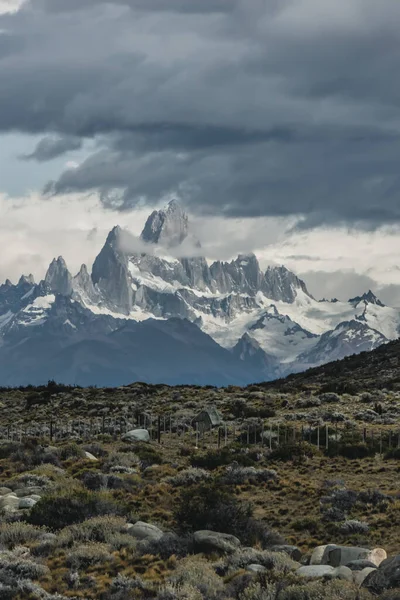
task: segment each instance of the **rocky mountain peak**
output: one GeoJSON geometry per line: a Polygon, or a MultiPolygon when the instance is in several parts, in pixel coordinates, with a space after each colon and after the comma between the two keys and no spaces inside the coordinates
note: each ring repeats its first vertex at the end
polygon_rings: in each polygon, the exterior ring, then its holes
{"type": "Polygon", "coordinates": [[[56,259],[54,258],[49,267],[45,277],[45,283],[52,293],[68,296],[72,294],[72,277],[62,256],[60,256],[56,259]]]}
{"type": "Polygon", "coordinates": [[[114,247],[119,245],[121,239],[122,229],[119,225],[117,225],[113,227],[113,228],[109,233],[106,240],[106,243],[114,247]]]}
{"type": "Polygon", "coordinates": [[[299,291],[305,292],[303,293],[312,298],[312,297],[307,288],[305,283],[300,279],[291,271],[284,266],[275,267],[269,266],[265,274],[265,292],[268,297],[276,301],[283,301],[289,303],[293,303],[299,291]]]}
{"type": "Polygon", "coordinates": [[[35,285],[35,281],[33,275],[31,274],[27,275],[29,276],[22,275],[19,280],[18,285],[18,286],[29,285],[35,285]]]}
{"type": "Polygon", "coordinates": [[[386,306],[377,298],[377,296],[370,290],[361,296],[360,296],[350,299],[349,302],[350,303],[355,306],[362,302],[370,304],[373,304],[382,307],[386,306]]]}
{"type": "Polygon", "coordinates": [[[188,237],[189,225],[188,217],[178,200],[171,200],[168,204],[166,208],[154,212],[148,217],[140,238],[147,243],[158,244],[170,248],[180,245],[188,237]]]}

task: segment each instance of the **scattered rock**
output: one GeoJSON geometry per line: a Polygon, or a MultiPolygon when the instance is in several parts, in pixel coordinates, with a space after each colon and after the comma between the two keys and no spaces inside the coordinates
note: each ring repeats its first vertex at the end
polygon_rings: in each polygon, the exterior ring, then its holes
{"type": "Polygon", "coordinates": [[[313,552],[310,561],[310,565],[319,565],[323,564],[323,558],[325,553],[328,548],[332,549],[336,547],[336,546],[332,544],[330,545],[324,545],[316,547],[313,552]]]}
{"type": "Polygon", "coordinates": [[[359,571],[354,571],[353,574],[354,582],[357,586],[361,587],[368,575],[377,570],[376,567],[367,567],[359,571]]]}
{"type": "Polygon", "coordinates": [[[32,498],[28,497],[24,497],[20,499],[19,502],[18,508],[22,510],[23,509],[29,509],[33,507],[37,502],[37,501],[32,498]]]}
{"type": "Polygon", "coordinates": [[[4,487],[0,487],[0,496],[4,496],[10,493],[12,493],[12,490],[10,488],[4,487]]]}
{"type": "Polygon", "coordinates": [[[272,553],[273,552],[281,552],[286,554],[290,556],[294,561],[299,562],[300,562],[302,558],[302,554],[298,547],[291,545],[276,545],[271,548],[272,553]]]}
{"type": "Polygon", "coordinates": [[[246,569],[247,571],[255,573],[265,572],[267,569],[263,565],[257,564],[251,564],[246,567],[246,569]]]}
{"type": "Polygon", "coordinates": [[[0,509],[7,510],[7,511],[12,510],[16,510],[18,509],[20,500],[15,494],[12,493],[5,496],[0,497],[0,509]]]}
{"type": "Polygon", "coordinates": [[[314,564],[315,565],[303,566],[296,571],[297,575],[304,577],[311,577],[309,578],[332,576],[335,570],[334,568],[328,565],[314,564]]]}
{"type": "Polygon", "coordinates": [[[202,530],[194,533],[194,541],[197,551],[202,552],[217,552],[230,553],[235,551],[241,544],[239,539],[232,535],[212,531],[202,530]]]}
{"type": "Polygon", "coordinates": [[[362,585],[375,594],[379,594],[388,589],[400,587],[400,554],[395,557],[383,560],[376,570],[367,575],[362,585]]]}
{"type": "Polygon", "coordinates": [[[163,532],[159,528],[154,525],[140,521],[139,521],[134,524],[128,524],[126,528],[128,534],[135,538],[139,540],[159,540],[163,536],[163,532]]]}
{"type": "Polygon", "coordinates": [[[358,560],[367,560],[378,566],[387,556],[385,550],[378,548],[372,550],[365,548],[346,546],[327,545],[326,547],[321,560],[321,564],[329,565],[335,567],[344,566],[353,561],[358,560]]]}
{"type": "Polygon", "coordinates": [[[94,461],[98,461],[98,460],[94,455],[89,452],[85,451],[85,458],[88,460],[94,461]]]}
{"type": "Polygon", "coordinates": [[[371,568],[376,569],[377,565],[368,560],[363,559],[359,559],[357,560],[351,561],[345,565],[353,571],[361,571],[366,568],[371,568]]]}
{"type": "Polygon", "coordinates": [[[122,436],[122,440],[128,442],[150,442],[150,437],[149,432],[145,429],[135,429],[137,430],[132,430],[126,433],[122,436]]]}

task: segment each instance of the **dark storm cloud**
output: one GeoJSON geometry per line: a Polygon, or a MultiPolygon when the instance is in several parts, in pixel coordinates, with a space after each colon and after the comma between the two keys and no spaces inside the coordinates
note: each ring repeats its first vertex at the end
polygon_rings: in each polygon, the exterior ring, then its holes
{"type": "Polygon", "coordinates": [[[21,156],[25,160],[36,160],[39,162],[43,162],[51,160],[63,155],[64,154],[71,151],[78,150],[82,147],[82,139],[75,137],[47,136],[40,140],[32,153],[21,156]]]}
{"type": "Polygon", "coordinates": [[[127,6],[133,9],[149,11],[193,13],[227,12],[232,11],[236,4],[236,0],[30,0],[31,5],[37,8],[51,12],[69,12],[75,10],[82,10],[102,4],[111,4],[127,6]]]}
{"type": "Polygon", "coordinates": [[[0,130],[96,139],[98,149],[77,168],[68,170],[46,188],[51,193],[98,189],[105,204],[120,210],[145,202],[153,203],[169,192],[179,192],[193,210],[231,216],[302,215],[302,228],[330,222],[346,222],[369,227],[400,220],[400,182],[398,177],[400,148],[400,82],[397,76],[400,66],[399,3],[388,0],[336,0],[234,0],[115,0],[111,3],[91,0],[30,0],[17,14],[0,17],[0,82],[0,130]]]}

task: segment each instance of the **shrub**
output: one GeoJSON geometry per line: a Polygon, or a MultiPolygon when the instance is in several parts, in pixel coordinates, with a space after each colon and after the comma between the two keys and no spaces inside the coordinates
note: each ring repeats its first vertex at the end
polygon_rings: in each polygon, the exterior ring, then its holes
{"type": "Polygon", "coordinates": [[[104,600],[127,600],[140,597],[142,596],[141,592],[145,592],[147,587],[144,581],[137,576],[135,579],[129,578],[119,573],[116,578],[114,578],[108,591],[104,597],[104,600]]]}
{"type": "Polygon", "coordinates": [[[95,516],[112,514],[116,515],[120,515],[124,513],[122,509],[107,492],[92,492],[88,490],[71,490],[65,489],[56,494],[50,494],[41,498],[41,500],[32,508],[28,518],[29,522],[35,525],[44,525],[50,523],[53,529],[61,529],[71,524],[78,523],[95,516]]]}
{"type": "MultiPolygon", "coordinates": [[[[100,543],[109,544],[113,543],[115,536],[124,532],[124,528],[126,524],[125,519],[117,516],[106,515],[95,517],[78,524],[72,525],[62,530],[58,537],[58,544],[62,547],[70,547],[76,543],[82,544],[95,543],[100,543]]],[[[132,536],[129,536],[132,541],[132,536]]]]}
{"type": "Polygon", "coordinates": [[[141,554],[156,555],[160,556],[161,559],[166,560],[173,556],[180,558],[185,557],[193,553],[193,539],[191,535],[178,536],[172,533],[166,533],[158,540],[146,540],[139,543],[137,549],[141,554]]]}
{"type": "Polygon", "coordinates": [[[275,570],[282,574],[285,574],[298,568],[298,564],[293,561],[286,553],[271,552],[266,550],[259,550],[252,548],[247,548],[245,549],[240,549],[226,559],[225,562],[227,570],[234,571],[247,568],[251,564],[259,564],[270,570],[275,570]]]}
{"type": "Polygon", "coordinates": [[[236,535],[240,538],[245,536],[246,529],[253,512],[251,505],[239,501],[229,492],[215,484],[202,484],[183,491],[181,497],[178,501],[174,513],[174,517],[179,527],[184,531],[213,530],[236,535]]]}
{"type": "Polygon", "coordinates": [[[62,461],[66,461],[70,459],[76,459],[85,457],[84,450],[79,446],[73,442],[61,447],[56,451],[58,455],[62,461]]]}
{"type": "Polygon", "coordinates": [[[45,566],[29,560],[14,558],[8,558],[0,557],[0,581],[5,581],[16,578],[27,579],[31,579],[35,580],[46,575],[50,570],[45,566]]]}
{"type": "Polygon", "coordinates": [[[0,523],[0,545],[5,546],[8,548],[13,548],[16,546],[24,545],[37,540],[46,532],[46,528],[39,528],[27,523],[21,521],[17,521],[12,523],[0,523]]]}
{"type": "Polygon", "coordinates": [[[210,479],[210,474],[206,470],[198,468],[189,468],[178,473],[177,475],[167,478],[166,481],[170,484],[176,487],[182,486],[193,485],[210,479]]]}
{"type": "Polygon", "coordinates": [[[306,442],[300,442],[292,444],[287,444],[280,446],[272,451],[270,455],[271,460],[288,461],[295,459],[310,458],[316,456],[320,456],[321,454],[315,446],[306,442]]]}
{"type": "Polygon", "coordinates": [[[103,464],[103,471],[107,473],[112,469],[116,467],[139,468],[140,466],[140,459],[135,453],[131,452],[112,452],[106,459],[103,464]]]}
{"type": "Polygon", "coordinates": [[[365,522],[361,522],[357,520],[348,520],[340,525],[340,532],[347,535],[358,534],[366,534],[369,530],[369,525],[365,522]]]}
{"type": "Polygon", "coordinates": [[[94,491],[97,490],[106,489],[108,480],[106,475],[98,472],[89,471],[85,471],[79,476],[84,486],[90,490],[94,491]]]}
{"type": "Polygon", "coordinates": [[[384,458],[385,460],[396,459],[400,459],[400,448],[392,448],[385,453],[384,458]]]}
{"type": "Polygon", "coordinates": [[[68,553],[66,562],[68,566],[74,569],[84,569],[94,565],[112,561],[113,557],[110,553],[106,545],[98,543],[88,544],[79,546],[68,553]]]}
{"type": "Polygon", "coordinates": [[[223,581],[215,572],[211,565],[207,560],[198,557],[194,558],[186,558],[179,562],[175,571],[170,578],[170,582],[178,587],[188,586],[199,590],[204,598],[211,600],[218,598],[223,591],[224,585],[223,581]]]}
{"type": "Polygon", "coordinates": [[[209,450],[204,454],[198,455],[194,455],[191,460],[192,467],[195,467],[209,470],[213,470],[218,468],[218,467],[227,465],[232,462],[232,454],[229,448],[224,448],[219,450],[209,450]]]}
{"type": "Polygon", "coordinates": [[[277,473],[275,470],[265,469],[256,469],[253,467],[242,467],[236,464],[234,464],[227,467],[223,476],[222,477],[222,481],[227,484],[234,485],[240,485],[249,482],[256,484],[276,480],[277,478],[277,473]]]}

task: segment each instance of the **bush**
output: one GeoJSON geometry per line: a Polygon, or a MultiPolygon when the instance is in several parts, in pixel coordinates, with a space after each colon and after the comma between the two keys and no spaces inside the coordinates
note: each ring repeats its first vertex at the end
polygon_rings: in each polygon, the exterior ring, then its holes
{"type": "Polygon", "coordinates": [[[124,513],[122,509],[107,492],[92,492],[88,490],[62,490],[61,492],[44,496],[31,510],[28,521],[35,525],[43,525],[50,524],[53,529],[61,529],[71,524],[78,523],[95,516],[112,514],[115,515],[120,515],[124,513]]]}
{"type": "Polygon", "coordinates": [[[0,545],[5,546],[8,548],[13,548],[16,546],[25,545],[37,540],[46,532],[46,528],[39,528],[27,523],[21,521],[17,521],[12,523],[0,523],[0,545]]]}
{"type": "Polygon", "coordinates": [[[84,450],[74,442],[58,448],[57,453],[62,461],[66,461],[72,459],[77,459],[85,457],[84,450]]]}
{"type": "Polygon", "coordinates": [[[231,485],[240,485],[249,482],[254,484],[277,480],[277,473],[275,470],[265,469],[256,469],[253,467],[243,467],[234,464],[227,467],[224,474],[221,479],[222,479],[223,483],[231,485]]]}
{"type": "Polygon", "coordinates": [[[113,470],[117,467],[132,469],[139,468],[140,466],[140,459],[135,453],[131,452],[112,452],[106,459],[103,464],[102,470],[107,473],[113,470]]]}
{"type": "Polygon", "coordinates": [[[177,503],[174,514],[175,520],[180,528],[185,531],[210,530],[243,536],[253,511],[251,505],[239,501],[226,490],[215,484],[202,484],[183,491],[181,496],[177,503]]]}
{"type": "MultiPolygon", "coordinates": [[[[117,535],[123,533],[126,522],[122,517],[106,515],[95,517],[78,524],[72,525],[62,530],[59,535],[57,540],[60,547],[70,547],[76,543],[82,544],[95,543],[112,544],[117,535]]],[[[132,541],[132,536],[129,536],[132,541]]]]}
{"type": "Polygon", "coordinates": [[[221,466],[229,465],[232,461],[232,454],[229,448],[224,448],[219,450],[209,450],[204,454],[198,455],[194,455],[191,460],[192,467],[195,467],[210,470],[214,470],[221,466]]]}
{"type": "Polygon", "coordinates": [[[224,589],[224,585],[223,581],[215,572],[212,566],[207,560],[196,557],[197,558],[186,558],[179,562],[177,568],[170,578],[170,582],[179,588],[189,587],[199,590],[204,598],[211,600],[219,598],[224,589]]]}
{"type": "Polygon", "coordinates": [[[193,485],[210,479],[210,474],[206,470],[198,468],[190,468],[179,472],[176,476],[168,477],[166,480],[168,483],[176,487],[183,486],[193,485]]]}
{"type": "Polygon", "coordinates": [[[158,555],[161,559],[166,560],[173,556],[180,558],[193,554],[193,539],[191,535],[178,536],[172,533],[166,533],[158,540],[147,540],[143,541],[138,544],[137,551],[144,555],[158,555]]]}
{"type": "Polygon", "coordinates": [[[251,564],[260,564],[269,570],[275,570],[282,574],[286,574],[298,568],[298,564],[293,561],[287,554],[279,552],[272,552],[265,550],[259,550],[252,548],[247,548],[245,549],[241,549],[228,557],[225,562],[227,570],[232,571],[237,571],[241,569],[244,569],[251,564]]]}
{"type": "Polygon", "coordinates": [[[68,553],[66,562],[69,567],[75,569],[85,569],[91,566],[112,561],[113,557],[108,550],[106,545],[98,543],[88,544],[79,546],[68,553]]]}
{"type": "Polygon", "coordinates": [[[270,455],[271,460],[285,461],[289,461],[295,459],[303,459],[321,455],[320,451],[314,446],[306,442],[300,442],[292,444],[287,444],[280,446],[272,451],[270,455]]]}
{"type": "Polygon", "coordinates": [[[348,520],[340,525],[340,532],[347,535],[360,534],[366,534],[369,530],[369,526],[366,522],[362,522],[355,520],[348,520]]]}

